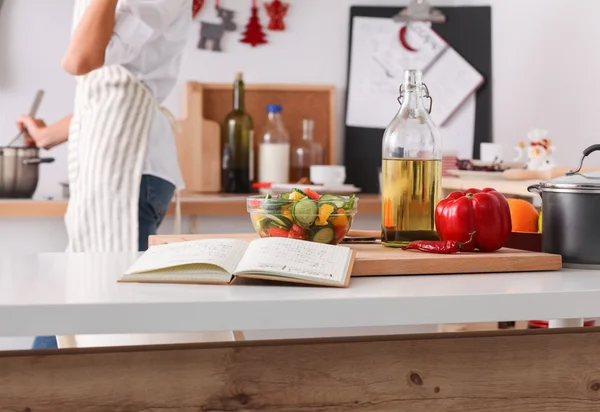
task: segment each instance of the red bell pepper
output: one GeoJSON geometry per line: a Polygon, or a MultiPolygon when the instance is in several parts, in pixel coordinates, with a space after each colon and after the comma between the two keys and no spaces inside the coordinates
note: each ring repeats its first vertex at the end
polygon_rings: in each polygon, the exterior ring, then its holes
{"type": "Polygon", "coordinates": [[[301,240],[305,240],[306,238],[306,230],[294,224],[289,232],[288,237],[291,238],[301,240]]]}
{"type": "Polygon", "coordinates": [[[343,226],[334,226],[335,243],[337,244],[341,243],[344,239],[349,229],[347,225],[343,226]]]}
{"type": "Polygon", "coordinates": [[[287,238],[289,234],[289,231],[281,228],[272,228],[267,230],[267,234],[271,237],[278,237],[287,238]]]}
{"type": "Polygon", "coordinates": [[[504,247],[510,236],[512,228],[510,209],[505,197],[493,189],[487,188],[482,190],[470,189],[464,192],[454,192],[444,199],[437,205],[435,213],[435,221],[437,233],[443,241],[455,241],[465,243],[460,250],[468,252],[477,249],[483,252],[492,252],[504,247]],[[475,237],[472,242],[467,243],[472,232],[475,232],[475,237]]]}

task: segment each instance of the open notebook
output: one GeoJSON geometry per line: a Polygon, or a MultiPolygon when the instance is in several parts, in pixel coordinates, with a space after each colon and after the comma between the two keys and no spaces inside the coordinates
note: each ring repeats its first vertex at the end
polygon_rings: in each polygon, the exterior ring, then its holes
{"type": "Polygon", "coordinates": [[[347,247],[328,245],[286,238],[264,238],[249,242],[231,239],[216,239],[192,241],[152,246],[140,256],[121,278],[119,282],[178,283],[205,284],[230,284],[236,277],[262,279],[327,286],[344,287],[348,286],[356,252],[347,247]]]}

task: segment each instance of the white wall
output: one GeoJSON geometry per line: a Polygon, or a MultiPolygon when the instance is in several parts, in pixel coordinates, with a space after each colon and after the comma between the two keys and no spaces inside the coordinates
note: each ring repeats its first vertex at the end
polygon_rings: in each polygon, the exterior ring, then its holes
{"type": "MultiPolygon", "coordinates": [[[[600,70],[600,26],[596,24],[600,3],[595,0],[437,0],[436,5],[464,5],[493,4],[494,114],[494,136],[496,141],[505,144],[507,152],[533,127],[545,127],[550,131],[559,151],[556,159],[563,164],[575,164],[583,148],[599,140],[596,131],[597,96],[600,91],[600,83],[595,76],[600,70]]],[[[180,109],[182,83],[187,80],[230,83],[236,71],[243,70],[248,82],[333,84],[339,88],[338,115],[340,130],[342,125],[343,91],[345,87],[349,6],[353,4],[382,5],[402,5],[408,2],[393,0],[303,0],[292,2],[287,32],[270,35],[271,44],[254,49],[237,41],[240,33],[228,34],[224,42],[225,52],[221,54],[196,50],[198,24],[193,27],[186,51],[179,86],[166,102],[177,114],[180,109]]],[[[46,120],[53,121],[68,113],[72,108],[73,80],[60,70],[60,59],[67,45],[71,21],[72,0],[5,0],[0,19],[0,142],[7,142],[15,133],[14,121],[19,114],[27,111],[37,88],[43,88],[48,92],[39,114],[46,120]]],[[[58,160],[54,165],[44,165],[37,197],[60,196],[59,181],[66,179],[65,147],[51,151],[58,160]]],[[[242,30],[248,18],[250,1],[223,0],[223,5],[238,10],[237,22],[242,30]]],[[[207,6],[199,18],[211,11],[207,6]]]]}

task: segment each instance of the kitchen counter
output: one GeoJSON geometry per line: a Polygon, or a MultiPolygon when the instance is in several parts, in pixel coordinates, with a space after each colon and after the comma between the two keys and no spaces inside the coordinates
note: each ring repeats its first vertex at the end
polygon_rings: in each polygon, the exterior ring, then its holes
{"type": "MultiPolygon", "coordinates": [[[[181,200],[182,216],[239,216],[246,215],[245,196],[209,194],[203,195],[184,195],[181,200]]],[[[67,201],[61,201],[10,199],[0,200],[0,218],[13,217],[63,217],[67,207],[67,201]]],[[[531,198],[536,196],[526,190],[529,185],[538,182],[520,181],[467,179],[444,177],[442,187],[445,193],[456,190],[464,190],[470,188],[476,188],[493,187],[500,192],[508,196],[515,196],[531,198]]],[[[381,211],[381,201],[379,195],[365,194],[356,194],[360,198],[359,215],[379,215],[381,211]]],[[[174,214],[174,203],[170,206],[169,215],[174,214]]]]}
{"type": "Polygon", "coordinates": [[[600,271],[565,270],[556,272],[512,273],[500,274],[420,276],[353,278],[349,289],[295,287],[266,284],[243,286],[196,286],[117,283],[117,279],[136,258],[137,254],[56,254],[0,255],[0,336],[32,336],[38,334],[81,334],[182,332],[228,330],[266,330],[312,328],[361,327],[507,321],[514,320],[600,317],[600,271]]]}
{"type": "Polygon", "coordinates": [[[520,181],[497,179],[460,178],[450,177],[444,177],[443,180],[442,186],[445,191],[460,191],[472,188],[478,188],[482,189],[486,187],[490,187],[507,196],[514,196],[528,198],[540,197],[536,194],[528,192],[527,188],[531,185],[540,183],[537,181],[520,181]]]}
{"type": "MultiPolygon", "coordinates": [[[[221,342],[169,345],[0,352],[0,409],[44,411],[70,410],[135,412],[140,410],[271,411],[395,411],[450,410],[528,412],[534,410],[597,410],[600,399],[600,376],[595,361],[600,338],[598,328],[563,329],[384,336],[362,336],[319,339],[221,342]]],[[[348,289],[256,283],[228,286],[120,284],[115,281],[138,254],[60,254],[0,255],[0,336],[52,334],[143,333],[237,330],[247,331],[310,328],[332,328],[537,319],[599,317],[600,309],[600,271],[564,270],[560,272],[472,275],[386,277],[353,279],[348,289]]]]}
{"type": "MultiPolygon", "coordinates": [[[[247,215],[245,200],[245,196],[233,195],[190,195],[182,196],[181,202],[182,216],[243,216],[247,215]]],[[[65,214],[68,202],[66,200],[60,201],[17,199],[1,199],[0,204],[0,218],[13,217],[61,217],[65,214]]],[[[381,211],[381,201],[378,195],[359,194],[359,213],[365,215],[379,215],[381,211]]],[[[173,201],[168,213],[174,215],[175,206],[173,201]]]]}

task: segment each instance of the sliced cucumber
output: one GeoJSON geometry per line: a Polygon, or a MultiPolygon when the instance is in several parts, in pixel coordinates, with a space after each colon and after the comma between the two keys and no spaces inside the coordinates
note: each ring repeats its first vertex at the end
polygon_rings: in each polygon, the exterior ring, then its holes
{"type": "Polygon", "coordinates": [[[333,207],[333,211],[332,214],[335,214],[338,208],[336,204],[330,201],[325,202],[319,201],[318,206],[319,210],[322,206],[327,205],[329,205],[333,207]]]}
{"type": "Polygon", "coordinates": [[[343,197],[334,195],[326,194],[321,196],[320,201],[321,202],[327,203],[331,203],[335,205],[336,209],[341,208],[343,208],[346,203],[346,199],[343,197]]]}
{"type": "Polygon", "coordinates": [[[269,227],[268,226],[270,222],[270,221],[268,218],[264,217],[255,222],[255,229],[260,232],[261,231],[262,231],[269,227]]]}
{"type": "Polygon", "coordinates": [[[331,226],[323,226],[325,227],[318,228],[313,231],[312,241],[317,243],[330,244],[334,241],[335,237],[335,232],[331,226]]]}
{"type": "Polygon", "coordinates": [[[288,201],[275,199],[265,199],[262,204],[262,209],[268,213],[270,214],[274,214],[279,213],[282,207],[289,203],[288,201]]]}
{"type": "Polygon", "coordinates": [[[288,230],[290,230],[293,225],[293,223],[288,219],[282,216],[268,215],[264,217],[270,220],[270,226],[273,225],[276,227],[282,228],[288,230]]]}
{"type": "Polygon", "coordinates": [[[353,193],[348,199],[345,204],[344,207],[345,210],[353,210],[355,205],[355,199],[356,197],[353,193]]]}
{"type": "Polygon", "coordinates": [[[278,198],[281,200],[289,200],[289,195],[290,197],[291,192],[287,192],[279,194],[278,198]]]}
{"type": "Polygon", "coordinates": [[[293,206],[291,211],[293,220],[300,226],[304,228],[308,228],[314,223],[318,216],[317,217],[318,208],[317,203],[309,198],[306,198],[299,201],[295,202],[293,206]]]}
{"type": "Polygon", "coordinates": [[[303,197],[307,197],[308,195],[306,193],[299,189],[293,189],[292,192],[296,192],[301,194],[303,197]]]}

